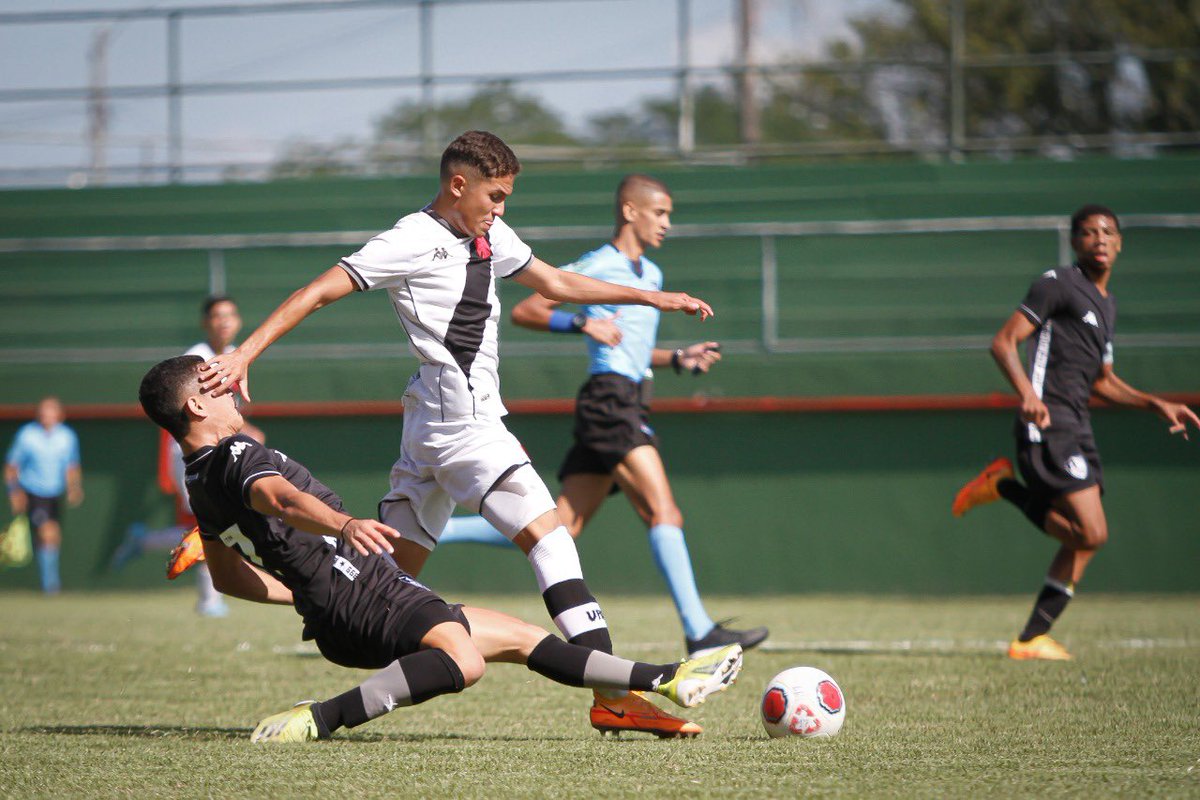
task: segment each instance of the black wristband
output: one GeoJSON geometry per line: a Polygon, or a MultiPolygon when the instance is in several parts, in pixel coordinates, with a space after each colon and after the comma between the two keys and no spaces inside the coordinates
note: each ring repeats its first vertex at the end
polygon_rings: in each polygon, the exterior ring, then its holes
{"type": "Polygon", "coordinates": [[[681,358],[683,354],[683,349],[676,349],[672,354],[670,364],[676,374],[681,374],[682,368],[681,358]]]}
{"type": "Polygon", "coordinates": [[[344,539],[344,534],[346,527],[356,519],[351,516],[343,525],[339,531],[338,537],[344,539]]]}

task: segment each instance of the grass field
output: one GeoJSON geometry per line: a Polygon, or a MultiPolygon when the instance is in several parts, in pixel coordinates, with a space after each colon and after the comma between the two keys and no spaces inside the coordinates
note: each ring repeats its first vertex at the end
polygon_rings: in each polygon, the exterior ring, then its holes
{"type": "MultiPolygon", "coordinates": [[[[750,653],[739,683],[692,715],[707,728],[697,741],[660,741],[647,737],[600,738],[586,723],[587,694],[551,684],[517,666],[499,665],[469,692],[394,713],[329,742],[268,748],[249,745],[248,732],[259,718],[307,697],[326,697],[350,687],[365,675],[330,666],[299,640],[298,618],[290,610],[236,603],[228,620],[199,620],[191,612],[192,592],[176,590],[135,594],[71,594],[48,600],[26,593],[0,593],[0,795],[15,797],[592,797],[1135,796],[1200,797],[1200,617],[1197,596],[1079,596],[1058,631],[1077,657],[1072,663],[1013,663],[1002,657],[1003,642],[1023,622],[1031,597],[916,599],[881,597],[712,598],[712,607],[772,626],[770,648],[750,653]],[[773,673],[799,663],[821,667],[838,679],[847,696],[848,718],[841,735],[831,741],[767,740],[757,717],[758,694],[773,673]]],[[[679,656],[678,627],[666,598],[602,597],[619,652],[649,661],[679,656]]],[[[536,597],[457,597],[544,623],[544,611],[536,597]]]]}

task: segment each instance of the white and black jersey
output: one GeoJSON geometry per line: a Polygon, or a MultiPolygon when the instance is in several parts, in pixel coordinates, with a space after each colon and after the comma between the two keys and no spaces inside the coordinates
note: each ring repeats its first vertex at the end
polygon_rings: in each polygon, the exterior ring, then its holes
{"type": "Polygon", "coordinates": [[[395,227],[372,238],[357,252],[339,261],[360,291],[385,289],[410,340],[410,348],[422,364],[405,391],[444,420],[467,418],[498,418],[507,413],[500,399],[498,371],[498,324],[501,309],[495,289],[495,277],[509,278],[519,273],[532,262],[532,251],[498,216],[486,236],[475,238],[454,229],[430,208],[400,218],[395,227]]]}
{"type": "MultiPolygon", "coordinates": [[[[1113,338],[1116,316],[1116,305],[1112,293],[1103,296],[1077,265],[1049,270],[1032,284],[1018,310],[1038,328],[1028,347],[1027,372],[1034,390],[1050,410],[1052,430],[1090,431],[1089,401],[1095,381],[1101,376],[1103,366],[1113,362],[1113,338]]],[[[1024,434],[1030,442],[1041,442],[1043,433],[1035,424],[1022,424],[1024,434]]]]}
{"type": "Polygon", "coordinates": [[[205,447],[185,457],[185,480],[191,505],[203,539],[222,542],[235,550],[245,559],[276,577],[295,593],[297,610],[306,615],[310,608],[306,600],[322,602],[329,593],[332,561],[346,547],[333,537],[323,537],[295,530],[278,517],[267,516],[251,508],[250,489],[256,480],[269,476],[282,476],[298,489],[316,497],[337,511],[343,511],[341,497],[314,478],[304,466],[242,434],[222,439],[216,446],[205,447]]]}

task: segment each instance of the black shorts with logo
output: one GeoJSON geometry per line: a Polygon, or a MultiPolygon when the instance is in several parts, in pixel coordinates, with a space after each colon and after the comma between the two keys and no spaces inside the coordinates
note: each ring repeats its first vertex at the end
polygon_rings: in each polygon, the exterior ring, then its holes
{"type": "Polygon", "coordinates": [[[436,625],[446,622],[458,622],[470,630],[460,606],[449,605],[428,588],[399,568],[388,554],[363,556],[352,550],[349,555],[335,556],[329,568],[332,572],[328,597],[319,601],[306,597],[303,602],[305,622],[303,639],[314,639],[322,655],[333,663],[351,668],[381,669],[401,657],[417,651],[422,638],[436,625]]]}
{"type": "Polygon", "coordinates": [[[616,373],[593,374],[577,393],[575,412],[574,445],[565,458],[558,474],[560,480],[572,474],[610,474],[631,450],[644,445],[658,446],[658,439],[649,423],[649,409],[652,381],[646,380],[639,383],[616,373]]]}
{"type": "Polygon", "coordinates": [[[1059,430],[1052,428],[1040,431],[1042,442],[1029,442],[1026,423],[1017,422],[1017,464],[1022,476],[1031,492],[1050,498],[1068,494],[1098,485],[1103,493],[1102,465],[1091,428],[1059,430]]]}
{"type": "Polygon", "coordinates": [[[26,492],[27,502],[27,515],[31,526],[35,529],[51,521],[59,521],[61,510],[61,497],[46,497],[26,492]]]}

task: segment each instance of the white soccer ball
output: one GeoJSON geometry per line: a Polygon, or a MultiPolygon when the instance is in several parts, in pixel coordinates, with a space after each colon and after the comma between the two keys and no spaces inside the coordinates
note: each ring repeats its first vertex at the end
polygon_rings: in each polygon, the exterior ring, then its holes
{"type": "Polygon", "coordinates": [[[794,667],[779,673],[767,685],[760,706],[764,727],[771,737],[799,736],[807,738],[832,737],[840,731],[845,717],[845,698],[839,686],[827,673],[812,667],[794,667]]]}

